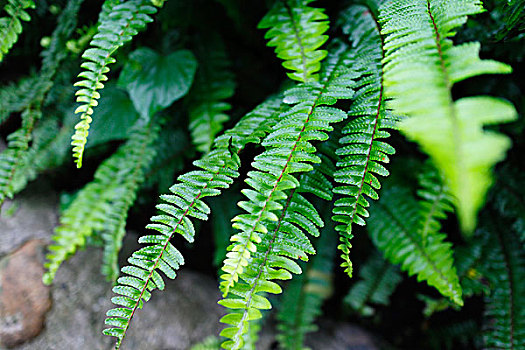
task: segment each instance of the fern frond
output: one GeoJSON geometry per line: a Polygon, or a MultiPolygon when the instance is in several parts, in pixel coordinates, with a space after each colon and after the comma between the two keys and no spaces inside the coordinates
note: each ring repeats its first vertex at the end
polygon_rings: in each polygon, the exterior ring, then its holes
{"type": "Polygon", "coordinates": [[[231,107],[231,105],[223,101],[233,96],[235,88],[235,83],[233,74],[231,70],[231,63],[227,57],[224,45],[219,36],[212,36],[208,39],[203,41],[196,51],[197,58],[199,63],[195,79],[188,97],[190,121],[190,129],[192,134],[192,138],[197,150],[204,153],[209,152],[215,137],[222,129],[223,123],[230,119],[226,113],[231,107]]]}
{"type": "Polygon", "coordinates": [[[395,150],[388,144],[381,140],[390,137],[389,132],[385,129],[395,129],[398,120],[385,106],[382,60],[384,58],[383,45],[377,23],[367,8],[363,6],[352,6],[342,13],[343,31],[348,35],[359,37],[354,43],[352,55],[352,67],[360,74],[360,78],[356,81],[356,95],[353,100],[349,114],[353,118],[343,129],[343,135],[340,140],[341,146],[336,152],[341,158],[337,164],[338,170],[335,174],[335,181],[341,184],[333,191],[341,196],[334,204],[334,215],[333,219],[341,223],[335,229],[340,232],[340,239],[341,243],[338,247],[342,252],[343,263],[341,265],[350,277],[352,273],[352,263],[349,256],[351,246],[352,230],[352,224],[365,225],[365,220],[369,215],[367,208],[369,203],[367,198],[378,199],[377,191],[381,185],[376,175],[388,176],[390,172],[380,163],[389,163],[389,155],[394,154],[395,150]]]}
{"type": "Polygon", "coordinates": [[[284,60],[283,67],[294,72],[287,73],[289,78],[303,82],[319,80],[317,72],[321,69],[321,61],[327,56],[327,51],[318,49],[328,40],[328,36],[323,34],[330,28],[328,18],[323,9],[309,7],[308,4],[314,0],[279,0],[263,19],[259,23],[258,27],[263,29],[270,28],[264,37],[271,40],[266,45],[275,48],[276,56],[284,60]]]}
{"type": "Polygon", "coordinates": [[[354,73],[346,67],[346,52],[344,46],[334,52],[326,61],[324,75],[320,82],[311,82],[286,90],[284,102],[296,105],[279,117],[280,121],[262,143],[266,150],[254,159],[252,166],[258,170],[249,172],[247,182],[252,189],[242,190],[249,202],[240,202],[239,205],[248,213],[239,215],[233,219],[233,227],[239,230],[231,239],[234,243],[224,262],[221,289],[226,297],[230,288],[235,284],[247,265],[252,252],[256,252],[256,246],[268,232],[267,223],[278,221],[278,216],[274,213],[282,210],[281,201],[289,196],[284,192],[298,187],[299,183],[293,173],[307,172],[312,170],[312,165],[321,161],[314,153],[317,149],[309,142],[328,139],[327,133],[333,129],[330,124],[339,122],[346,118],[346,114],[340,109],[326,106],[335,104],[338,99],[351,98],[354,92],[349,88],[353,83],[354,73]]]}
{"type": "Polygon", "coordinates": [[[25,11],[29,8],[35,8],[35,3],[31,0],[8,0],[3,9],[9,16],[0,18],[0,63],[3,59],[3,58],[8,52],[18,39],[18,35],[22,32],[22,21],[30,21],[30,15],[25,11]]]}
{"type": "Polygon", "coordinates": [[[26,158],[25,156],[32,138],[32,134],[35,124],[42,114],[40,109],[33,109],[30,107],[22,113],[22,127],[8,136],[8,148],[0,154],[0,209],[6,198],[11,198],[16,191],[15,185],[13,181],[15,179],[15,175],[19,167],[23,166],[26,158]]]}
{"type": "Polygon", "coordinates": [[[56,228],[52,238],[53,242],[48,248],[49,252],[46,257],[47,261],[44,265],[47,270],[43,277],[45,284],[51,284],[60,265],[80,248],[84,247],[87,238],[97,232],[101,233],[106,243],[104,258],[103,270],[109,278],[115,278],[118,274],[118,266],[115,270],[118,251],[120,247],[128,211],[134,201],[139,185],[144,179],[144,171],[150,164],[154,155],[154,149],[152,145],[158,134],[158,126],[139,126],[138,129],[118,151],[100,165],[94,176],[94,180],[78,193],[74,200],[60,218],[60,226],[56,228]]]}
{"type": "Polygon", "coordinates": [[[337,240],[332,222],[327,221],[327,225],[322,230],[320,236],[315,244],[317,252],[310,262],[306,266],[306,271],[294,278],[287,287],[283,295],[281,307],[277,316],[279,321],[277,328],[279,332],[276,337],[283,349],[304,349],[304,342],[306,334],[318,330],[314,320],[321,314],[321,308],[323,303],[332,293],[332,268],[334,263],[335,249],[337,240]]]}
{"type": "Polygon", "coordinates": [[[32,75],[21,79],[16,83],[11,84],[4,86],[0,89],[0,109],[0,124],[7,120],[11,113],[20,112],[24,111],[27,108],[35,101],[40,94],[40,91],[46,90],[53,84],[48,80],[41,79],[39,75],[32,75]]]}
{"type": "Polygon", "coordinates": [[[504,158],[506,149],[510,148],[510,140],[503,135],[483,130],[484,125],[511,121],[516,118],[516,111],[509,102],[486,96],[469,97],[453,101],[451,91],[453,84],[470,77],[486,73],[509,73],[512,68],[499,62],[479,59],[480,43],[469,43],[453,46],[450,39],[459,27],[466,22],[467,16],[483,12],[481,2],[477,0],[452,1],[440,0],[393,0],[385,3],[380,12],[380,19],[383,23],[382,32],[385,36],[385,76],[386,96],[392,98],[391,105],[396,112],[409,116],[399,126],[408,138],[417,142],[430,157],[443,175],[452,194],[456,199],[456,206],[462,229],[469,236],[476,224],[476,213],[483,203],[486,192],[492,182],[490,171],[493,165],[504,158]]]}
{"type": "Polygon", "coordinates": [[[158,234],[148,234],[141,237],[138,243],[149,244],[135,252],[127,261],[131,264],[120,270],[127,275],[117,279],[117,286],[113,288],[113,292],[119,295],[112,298],[114,304],[121,306],[108,311],[106,322],[112,328],[104,329],[104,334],[117,338],[116,349],[120,347],[134,314],[150,297],[154,288],[164,289],[164,281],[158,271],[162,271],[170,280],[176,277],[176,271],[184,262],[183,257],[169,241],[176,234],[180,234],[191,243],[194,238],[194,227],[190,217],[206,221],[211,210],[202,200],[206,197],[218,195],[222,189],[228,188],[235,178],[239,176],[238,169],[240,165],[239,153],[248,143],[258,143],[271,129],[276,122],[281,110],[281,98],[270,98],[239,121],[235,127],[216,139],[214,150],[193,164],[202,170],[192,171],[178,177],[178,182],[169,189],[173,194],[160,196],[164,202],[156,206],[164,214],[151,217],[152,223],[146,227],[158,231],[158,234]]]}
{"type": "Polygon", "coordinates": [[[501,223],[493,223],[488,228],[491,239],[485,249],[489,249],[488,258],[484,261],[487,272],[487,277],[491,283],[492,292],[486,299],[486,307],[484,317],[484,339],[486,347],[492,349],[521,349],[525,347],[525,255],[523,249],[515,243],[516,239],[514,232],[501,226],[501,223]]]}
{"type": "Polygon", "coordinates": [[[109,72],[109,65],[116,61],[112,56],[115,51],[129,41],[152,20],[151,16],[158,10],[152,5],[150,0],[131,0],[121,3],[117,3],[113,0],[106,0],[105,4],[99,19],[98,33],[93,38],[90,43],[90,47],[82,56],[86,61],[80,65],[85,70],[78,75],[81,79],[74,85],[81,88],[76,92],[77,102],[81,104],[75,109],[75,114],[80,114],[81,121],[75,126],[75,132],[72,137],[73,155],[78,168],[82,167],[82,160],[93,112],[93,108],[97,106],[100,95],[99,91],[104,87],[103,82],[109,78],[105,75],[109,72]]]}
{"type": "Polygon", "coordinates": [[[354,310],[363,316],[371,316],[375,313],[375,309],[370,304],[388,305],[391,294],[392,294],[402,279],[397,267],[391,264],[387,261],[376,250],[368,259],[364,264],[359,271],[359,275],[362,280],[358,281],[350,290],[344,300],[354,310]]]}
{"type": "Polygon", "coordinates": [[[370,210],[371,214],[368,225],[370,237],[376,246],[392,264],[401,264],[401,269],[411,275],[417,275],[418,281],[425,280],[429,285],[434,287],[443,295],[459,305],[463,305],[462,292],[456,270],[453,264],[453,252],[451,244],[444,242],[445,234],[429,231],[424,239],[419,230],[426,218],[420,216],[420,206],[407,189],[403,187],[393,187],[383,191],[382,197],[379,202],[373,204],[370,210]]]}

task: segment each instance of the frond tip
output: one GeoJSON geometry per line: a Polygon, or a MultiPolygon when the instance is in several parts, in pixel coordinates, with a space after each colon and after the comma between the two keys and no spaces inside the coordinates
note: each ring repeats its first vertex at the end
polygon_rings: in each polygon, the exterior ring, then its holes
{"type": "Polygon", "coordinates": [[[112,56],[115,51],[127,42],[150,22],[154,20],[149,15],[156,13],[157,9],[151,5],[151,0],[131,0],[121,4],[111,5],[112,1],[107,0],[100,17],[98,32],[93,38],[90,44],[91,48],[85,51],[82,56],[86,61],[80,65],[85,70],[78,75],[81,79],[74,85],[81,88],[76,92],[77,100],[80,105],[75,109],[75,114],[80,114],[81,121],[75,126],[75,132],[72,137],[73,155],[78,168],[82,167],[82,160],[89,132],[89,128],[92,121],[93,110],[97,105],[101,94],[97,91],[104,88],[103,82],[108,80],[109,65],[116,61],[112,56]]]}
{"type": "Polygon", "coordinates": [[[22,25],[21,21],[29,21],[31,16],[25,11],[29,8],[35,8],[35,3],[31,0],[8,0],[4,7],[4,11],[10,16],[6,17],[0,18],[0,63],[4,56],[18,40],[18,36],[22,31],[22,25]]]}
{"type": "Polygon", "coordinates": [[[328,17],[322,9],[309,7],[308,4],[314,0],[285,0],[276,2],[274,6],[258,25],[259,28],[270,28],[264,38],[271,39],[267,45],[271,47],[275,46],[277,57],[284,60],[283,66],[295,72],[288,73],[289,78],[303,82],[319,79],[317,73],[321,67],[320,62],[327,56],[327,51],[318,49],[328,40],[328,36],[323,34],[329,29],[328,17]]]}

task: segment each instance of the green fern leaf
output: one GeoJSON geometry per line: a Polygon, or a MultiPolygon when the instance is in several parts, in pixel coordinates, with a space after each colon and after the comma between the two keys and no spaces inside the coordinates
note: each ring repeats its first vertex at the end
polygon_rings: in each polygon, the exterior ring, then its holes
{"type": "Polygon", "coordinates": [[[383,191],[382,199],[370,208],[371,215],[369,222],[369,233],[372,240],[377,247],[392,264],[401,264],[402,271],[408,271],[409,275],[417,275],[418,281],[425,280],[429,285],[434,287],[443,295],[459,305],[463,305],[461,289],[456,271],[453,265],[453,253],[451,244],[444,242],[445,235],[430,230],[425,238],[421,235],[420,228],[426,219],[419,214],[421,209],[417,202],[406,188],[400,187],[393,187],[383,191]]]}
{"type": "Polygon", "coordinates": [[[319,79],[317,73],[321,67],[320,62],[327,56],[327,51],[318,49],[328,40],[328,35],[323,35],[329,28],[328,18],[322,9],[309,7],[308,4],[314,0],[285,0],[276,2],[274,6],[260,22],[258,28],[270,28],[264,37],[270,40],[267,45],[271,47],[275,46],[277,57],[284,60],[283,67],[294,72],[287,73],[289,78],[303,82],[319,79]]]}
{"type": "Polygon", "coordinates": [[[360,78],[356,80],[356,95],[353,100],[349,114],[353,119],[343,128],[343,135],[340,139],[341,147],[336,151],[341,160],[337,163],[338,171],[334,174],[336,182],[340,184],[333,192],[342,196],[334,204],[334,219],[342,224],[335,227],[340,233],[340,239],[341,243],[338,247],[342,252],[343,263],[341,265],[350,277],[352,274],[352,263],[349,256],[351,246],[352,230],[352,224],[365,225],[365,220],[369,215],[367,209],[369,205],[368,198],[376,199],[380,196],[376,191],[381,187],[377,175],[388,176],[390,172],[380,163],[389,163],[389,155],[394,154],[395,150],[385,142],[380,140],[391,136],[386,129],[395,129],[398,120],[385,106],[382,60],[384,58],[383,45],[377,23],[365,6],[352,6],[342,13],[343,31],[354,39],[351,66],[360,74],[360,78]]]}
{"type": "Polygon", "coordinates": [[[81,190],[74,200],[60,218],[60,226],[55,229],[55,233],[52,238],[53,242],[48,248],[49,252],[45,266],[47,270],[43,277],[45,284],[51,284],[60,265],[86,243],[86,239],[99,232],[106,242],[104,256],[103,271],[109,279],[114,279],[118,275],[117,256],[123,236],[127,213],[134,201],[139,185],[144,179],[144,169],[147,169],[154,155],[153,143],[158,135],[158,127],[154,126],[145,127],[139,123],[137,130],[123,146],[112,156],[102,163],[96,172],[94,181],[81,190]]]}
{"type": "Polygon", "coordinates": [[[74,112],[80,114],[81,121],[75,127],[75,133],[72,137],[73,155],[78,168],[82,167],[82,160],[94,108],[97,104],[101,94],[97,91],[104,87],[103,82],[108,79],[106,75],[109,71],[109,65],[116,61],[112,56],[115,51],[127,42],[150,22],[153,20],[150,15],[156,13],[157,9],[151,5],[151,0],[132,0],[122,3],[117,3],[113,0],[106,0],[99,21],[98,33],[93,38],[90,44],[91,48],[85,51],[82,56],[85,61],[81,66],[85,70],[78,75],[81,79],[74,85],[81,88],[75,93],[80,104],[74,112]]]}
{"type": "Polygon", "coordinates": [[[489,60],[479,60],[479,43],[467,43],[453,47],[451,38],[459,26],[466,22],[467,16],[483,12],[480,1],[475,0],[456,2],[443,0],[419,1],[394,0],[386,2],[381,9],[382,32],[385,36],[385,77],[386,95],[393,99],[391,105],[395,111],[410,116],[401,123],[401,129],[408,138],[417,142],[431,158],[445,178],[452,195],[456,198],[456,206],[462,229],[469,236],[476,224],[476,213],[483,203],[486,192],[492,182],[490,171],[493,165],[504,158],[506,149],[510,147],[510,140],[503,135],[482,130],[484,125],[511,121],[516,118],[516,112],[511,104],[503,100],[485,96],[469,97],[453,101],[451,91],[453,84],[470,77],[486,73],[509,73],[512,69],[504,64],[489,60]]]}
{"type": "Polygon", "coordinates": [[[193,242],[195,229],[190,217],[206,221],[211,210],[203,200],[206,197],[218,195],[222,190],[228,188],[235,178],[239,176],[238,169],[240,165],[239,153],[248,143],[258,143],[274,126],[281,111],[281,98],[271,98],[243,118],[232,128],[216,139],[214,149],[200,160],[193,163],[202,170],[188,172],[178,177],[178,182],[170,188],[171,194],[160,196],[164,202],[156,206],[163,214],[151,218],[152,223],[146,227],[159,232],[155,234],[148,234],[141,237],[138,242],[148,245],[133,253],[128,261],[130,265],[121,269],[125,275],[117,280],[117,285],[113,290],[116,295],[112,300],[118,307],[107,312],[106,324],[112,326],[102,332],[107,335],[117,337],[116,349],[120,347],[135,312],[150,298],[152,289],[164,289],[164,283],[159,270],[172,280],[176,277],[176,271],[184,262],[183,257],[170,241],[175,234],[180,234],[189,242],[193,242]]]}
{"type": "Polygon", "coordinates": [[[8,53],[8,52],[18,39],[18,35],[22,32],[22,21],[30,21],[30,15],[25,11],[29,8],[35,8],[35,3],[31,0],[8,0],[4,7],[4,11],[8,13],[8,17],[0,18],[0,63],[3,59],[4,55],[8,53]]]}

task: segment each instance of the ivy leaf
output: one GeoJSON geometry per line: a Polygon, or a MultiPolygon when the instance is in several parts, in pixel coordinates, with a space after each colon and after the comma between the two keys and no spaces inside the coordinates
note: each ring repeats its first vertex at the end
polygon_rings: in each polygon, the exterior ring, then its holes
{"type": "Polygon", "coordinates": [[[187,50],[180,50],[172,53],[166,56],[159,54],[151,49],[143,47],[132,52],[119,77],[119,85],[125,88],[129,93],[132,101],[136,109],[142,117],[147,118],[170,105],[176,100],[186,95],[193,81],[197,66],[197,62],[193,54],[187,50]]]}
{"type": "Polygon", "coordinates": [[[125,92],[117,87],[113,84],[106,87],[104,93],[99,102],[97,113],[97,117],[93,121],[90,133],[90,142],[88,147],[92,147],[99,144],[114,140],[122,140],[127,138],[130,132],[131,128],[135,123],[139,116],[132,102],[125,92]]]}

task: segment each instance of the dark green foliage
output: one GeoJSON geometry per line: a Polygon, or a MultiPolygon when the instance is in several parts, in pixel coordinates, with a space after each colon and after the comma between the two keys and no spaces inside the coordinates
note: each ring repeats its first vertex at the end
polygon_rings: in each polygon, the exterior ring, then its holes
{"type": "Polygon", "coordinates": [[[371,316],[375,313],[375,309],[369,304],[389,305],[390,296],[402,279],[397,267],[391,264],[382,257],[380,253],[374,252],[363,265],[359,271],[360,281],[354,284],[345,298],[345,302],[354,310],[363,316],[371,316]]]}
{"type": "Polygon", "coordinates": [[[235,88],[235,83],[233,74],[231,70],[231,63],[225,51],[224,45],[220,37],[216,35],[210,35],[210,37],[205,39],[200,39],[197,43],[196,51],[198,56],[199,65],[194,84],[189,95],[188,103],[189,105],[190,129],[192,134],[193,143],[198,151],[205,153],[209,151],[215,137],[222,129],[225,122],[229,120],[228,115],[224,113],[231,109],[231,105],[225,101],[233,96],[235,88]]]}
{"type": "Polygon", "coordinates": [[[488,257],[484,262],[484,267],[492,287],[491,293],[486,299],[486,308],[484,317],[485,343],[488,348],[497,349],[521,349],[525,347],[525,253],[521,245],[517,244],[517,238],[514,232],[492,222],[487,228],[490,233],[490,239],[485,249],[489,250],[488,257]]]}

